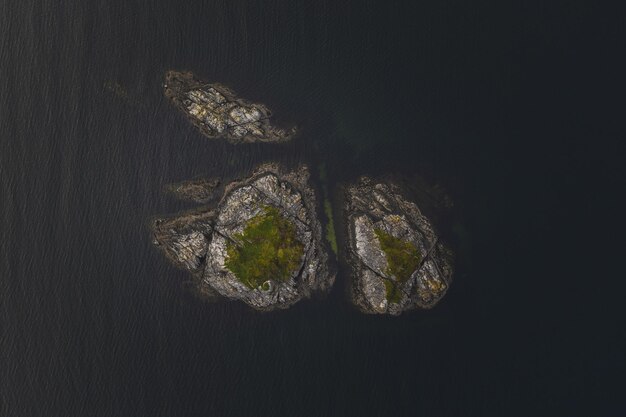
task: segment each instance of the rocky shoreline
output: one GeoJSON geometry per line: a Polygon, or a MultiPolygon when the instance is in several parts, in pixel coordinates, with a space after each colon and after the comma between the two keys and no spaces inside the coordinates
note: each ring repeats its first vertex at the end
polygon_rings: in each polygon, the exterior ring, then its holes
{"type": "Polygon", "coordinates": [[[364,313],[399,315],[403,312],[417,308],[426,309],[431,308],[441,300],[451,284],[453,268],[453,253],[441,242],[431,223],[415,204],[406,199],[400,187],[388,181],[377,181],[363,176],[356,184],[345,187],[343,212],[347,237],[346,260],[351,271],[350,294],[353,302],[364,313]]]}
{"type": "Polygon", "coordinates": [[[216,138],[223,137],[233,144],[261,142],[266,143],[275,143],[289,141],[297,132],[295,127],[288,130],[273,126],[270,122],[271,112],[264,104],[255,104],[240,98],[229,88],[218,83],[210,84],[199,80],[190,72],[168,71],[165,76],[164,94],[173,102],[175,106],[185,114],[190,122],[209,138],[216,138]]]}
{"type": "MultiPolygon", "coordinates": [[[[305,165],[293,170],[287,170],[277,164],[262,164],[248,177],[225,186],[220,201],[214,209],[205,208],[170,218],[157,219],[153,223],[154,242],[173,263],[191,273],[199,293],[219,296],[233,300],[239,300],[258,310],[266,311],[286,308],[316,292],[328,291],[336,278],[329,269],[327,247],[323,239],[321,226],[317,216],[317,203],[313,191],[309,185],[309,171],[305,165]],[[242,233],[269,208],[275,210],[291,225],[302,252],[298,265],[284,280],[269,279],[254,289],[226,266],[229,254],[247,242],[241,240],[242,233]]],[[[194,198],[197,190],[192,188],[190,197],[194,198]]]]}

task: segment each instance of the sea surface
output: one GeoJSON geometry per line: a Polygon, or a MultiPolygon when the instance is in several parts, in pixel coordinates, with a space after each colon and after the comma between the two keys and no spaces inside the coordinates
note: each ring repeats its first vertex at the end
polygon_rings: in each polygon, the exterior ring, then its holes
{"type": "Polygon", "coordinates": [[[623,13],[607,10],[601,13],[582,2],[344,1],[231,0],[215,1],[112,1],[2,0],[0,8],[0,417],[386,416],[624,416],[626,329],[623,311],[623,190],[623,119],[623,44],[614,23],[623,13]],[[438,307],[393,318],[360,314],[345,298],[346,271],[341,270],[330,295],[300,302],[290,310],[261,314],[239,303],[207,303],[184,289],[188,274],[173,267],[152,245],[148,224],[153,217],[194,207],[162,192],[165,184],[200,177],[230,178],[269,160],[326,167],[329,192],[363,174],[422,178],[448,195],[455,205],[442,221],[457,254],[455,281],[438,307]],[[162,96],[163,75],[168,69],[189,70],[206,80],[226,84],[244,98],[269,105],[278,125],[298,124],[301,134],[288,145],[234,145],[204,137],[162,96]]]}

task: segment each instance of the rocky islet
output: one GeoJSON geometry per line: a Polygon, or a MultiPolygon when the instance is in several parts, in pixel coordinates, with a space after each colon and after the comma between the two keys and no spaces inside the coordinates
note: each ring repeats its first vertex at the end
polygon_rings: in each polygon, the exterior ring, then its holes
{"type": "Polygon", "coordinates": [[[233,144],[261,142],[274,143],[287,141],[297,132],[295,127],[288,130],[274,126],[270,122],[271,112],[265,105],[252,103],[244,99],[239,98],[232,90],[225,86],[217,83],[209,84],[198,79],[190,72],[169,71],[165,74],[164,95],[171,100],[177,108],[185,114],[190,122],[194,125],[206,136],[210,138],[216,138],[223,137],[233,144]]]}
{"type": "Polygon", "coordinates": [[[405,311],[417,308],[431,308],[444,296],[451,282],[452,274],[452,253],[439,239],[428,218],[424,216],[416,204],[406,200],[400,187],[390,182],[379,182],[363,176],[357,183],[346,187],[344,208],[348,238],[347,259],[352,275],[350,290],[353,302],[364,312],[397,315],[405,311]]]}
{"type": "MultiPolygon", "coordinates": [[[[334,282],[334,274],[328,269],[328,253],[322,237],[322,229],[316,214],[317,205],[314,193],[308,184],[309,174],[307,167],[302,166],[294,170],[286,170],[277,164],[264,164],[255,170],[248,178],[230,183],[224,189],[221,200],[214,209],[207,208],[166,219],[158,219],[153,222],[154,242],[173,263],[191,272],[199,292],[203,294],[217,295],[230,299],[242,301],[258,310],[270,310],[288,307],[301,299],[310,297],[313,293],[328,290],[334,282]],[[268,210],[278,213],[294,233],[293,239],[301,246],[301,255],[286,277],[279,279],[268,275],[260,285],[251,287],[250,282],[227,267],[230,252],[246,243],[242,238],[247,227],[268,210]]],[[[276,258],[267,261],[278,263],[276,258]]],[[[278,251],[273,256],[280,257],[278,251]]]]}

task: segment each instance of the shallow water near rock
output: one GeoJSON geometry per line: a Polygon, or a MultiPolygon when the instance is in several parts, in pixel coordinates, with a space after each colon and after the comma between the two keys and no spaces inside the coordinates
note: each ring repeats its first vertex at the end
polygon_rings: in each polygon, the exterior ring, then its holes
{"type": "Polygon", "coordinates": [[[404,415],[445,416],[584,415],[621,415],[624,327],[620,320],[621,292],[589,284],[590,280],[617,276],[619,234],[603,235],[621,215],[615,197],[623,187],[615,170],[623,165],[611,148],[593,146],[623,117],[615,111],[601,114],[602,93],[617,91],[604,77],[590,77],[585,69],[596,61],[579,59],[589,41],[577,16],[589,13],[572,7],[564,18],[553,22],[553,7],[462,2],[282,1],[76,1],[4,1],[0,25],[9,35],[0,39],[0,415],[15,417],[62,416],[111,416],[120,417],[404,415]],[[154,216],[195,208],[163,191],[165,185],[197,178],[219,178],[225,185],[265,161],[311,166],[315,187],[322,188],[317,170],[325,164],[328,200],[337,206],[335,184],[352,182],[362,175],[395,175],[419,198],[436,207],[453,205],[433,220],[458,254],[453,285],[436,308],[387,318],[360,314],[346,299],[346,272],[342,267],[328,296],[304,300],[285,311],[260,313],[240,303],[207,303],[185,290],[188,274],[172,266],[152,245],[149,225],[154,216]],[[163,75],[168,69],[190,70],[204,80],[225,84],[250,101],[268,105],[278,126],[298,126],[298,135],[287,144],[233,144],[203,137],[163,96],[163,75]],[[582,113],[572,94],[581,94],[597,108],[582,113]],[[592,169],[588,160],[608,160],[602,169],[592,169]],[[555,32],[572,27],[572,39],[555,32]]]}

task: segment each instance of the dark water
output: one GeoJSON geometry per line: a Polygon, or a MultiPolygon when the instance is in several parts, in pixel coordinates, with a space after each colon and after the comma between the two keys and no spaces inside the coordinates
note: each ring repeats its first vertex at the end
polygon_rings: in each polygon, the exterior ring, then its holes
{"type": "Polygon", "coordinates": [[[624,389],[626,335],[623,310],[623,190],[623,117],[622,12],[596,9],[584,3],[517,4],[447,1],[394,3],[366,1],[216,1],[212,2],[144,1],[75,2],[1,1],[0,74],[0,416],[7,416],[426,416],[626,416],[624,389]],[[343,299],[343,272],[329,297],[302,302],[287,311],[261,315],[237,303],[207,304],[189,294],[179,285],[188,276],[170,266],[151,245],[147,225],[149,217],[190,207],[161,193],[164,184],[202,175],[229,176],[269,159],[327,165],[330,185],[370,172],[426,176],[446,189],[455,201],[454,215],[446,222],[459,253],[457,278],[447,296],[434,310],[390,318],[360,315],[343,299]],[[303,135],[287,146],[233,146],[201,137],[162,97],[161,80],[166,69],[191,69],[203,78],[228,84],[244,97],[267,103],[281,123],[298,122],[303,135]]]}

